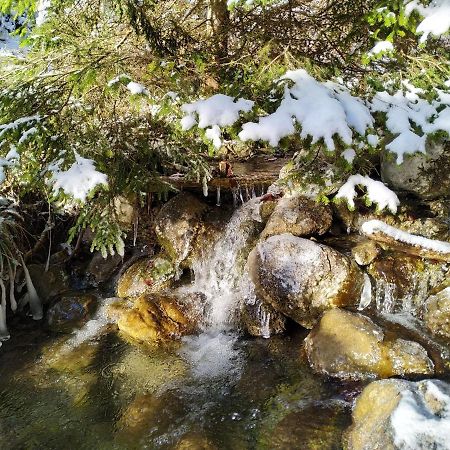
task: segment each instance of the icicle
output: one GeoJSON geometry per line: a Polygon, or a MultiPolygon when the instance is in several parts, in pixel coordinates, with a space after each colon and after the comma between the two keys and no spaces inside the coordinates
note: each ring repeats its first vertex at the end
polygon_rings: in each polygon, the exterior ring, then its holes
{"type": "Polygon", "coordinates": [[[217,191],[216,206],[221,206],[221,190],[220,186],[221,185],[217,186],[217,191]]]}
{"type": "Polygon", "coordinates": [[[12,266],[9,260],[8,260],[9,282],[9,297],[11,309],[14,313],[17,309],[17,303],[15,297],[15,282],[17,267],[15,263],[12,266]]]}
{"type": "Polygon", "coordinates": [[[43,317],[43,311],[41,301],[37,293],[30,276],[28,270],[22,257],[20,255],[21,260],[22,268],[23,266],[25,280],[28,292],[27,294],[29,305],[30,303],[30,309],[32,314],[33,320],[41,320],[43,317]]]}
{"type": "Polygon", "coordinates": [[[208,185],[207,178],[205,177],[203,177],[202,181],[202,185],[203,193],[204,197],[208,197],[208,185]]]}
{"type": "Polygon", "coordinates": [[[138,231],[139,217],[136,213],[135,215],[135,219],[133,222],[133,247],[135,247],[136,246],[138,231]]]}
{"type": "Polygon", "coordinates": [[[0,309],[0,341],[4,341],[9,339],[10,337],[9,330],[8,332],[6,321],[6,289],[2,278],[0,277],[1,298],[0,309]]]}
{"type": "Polygon", "coordinates": [[[252,185],[252,193],[251,197],[254,198],[257,196],[255,191],[255,187],[256,186],[252,185]]]}
{"type": "Polygon", "coordinates": [[[238,191],[239,197],[241,201],[242,204],[246,203],[245,202],[243,197],[242,190],[240,186],[238,186],[238,191]]]}
{"type": "Polygon", "coordinates": [[[251,197],[250,192],[247,184],[245,187],[246,202],[247,201],[251,199],[251,197]]]}
{"type": "Polygon", "coordinates": [[[370,278],[365,272],[364,275],[364,282],[363,289],[361,294],[360,301],[358,306],[358,310],[363,310],[370,305],[372,298],[372,288],[370,278]]]}
{"type": "Polygon", "coordinates": [[[232,188],[233,201],[233,205],[236,209],[238,202],[238,197],[237,190],[236,188],[232,188]]]}

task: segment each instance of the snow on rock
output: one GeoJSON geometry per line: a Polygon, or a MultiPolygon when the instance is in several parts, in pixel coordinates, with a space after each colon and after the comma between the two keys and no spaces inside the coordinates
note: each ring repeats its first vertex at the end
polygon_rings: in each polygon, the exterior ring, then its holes
{"type": "Polygon", "coordinates": [[[97,186],[102,184],[107,186],[107,176],[95,169],[94,161],[90,159],[86,159],[75,153],[76,160],[67,171],[60,171],[55,164],[50,170],[53,172],[50,182],[53,186],[53,191],[56,195],[61,188],[64,192],[64,193],[71,196],[75,199],[85,202],[88,194],[97,186]]]}
{"type": "Polygon", "coordinates": [[[329,151],[335,149],[334,137],[337,136],[346,144],[351,146],[353,135],[351,127],[360,134],[364,135],[366,131],[374,122],[369,110],[362,100],[352,96],[344,86],[334,82],[321,83],[316,80],[303,69],[289,71],[279,80],[290,80],[294,82],[292,87],[286,86],[283,100],[275,112],[259,119],[258,123],[245,123],[239,136],[243,141],[252,140],[260,140],[267,141],[271,146],[276,146],[282,138],[295,133],[295,121],[301,126],[300,138],[312,137],[312,144],[323,139],[329,151]]]}
{"type": "Polygon", "coordinates": [[[401,398],[396,408],[391,415],[391,425],[393,429],[394,444],[398,447],[406,450],[429,449],[450,449],[450,386],[446,383],[433,380],[420,381],[420,387],[416,390],[403,390],[401,393],[401,398]]]}
{"type": "Polygon", "coordinates": [[[450,450],[450,384],[439,380],[424,380],[417,382],[395,379],[371,382],[363,391],[356,401],[353,411],[353,424],[347,432],[345,439],[347,449],[352,450],[366,448],[414,450],[450,450]]]}
{"type": "Polygon", "coordinates": [[[368,53],[370,56],[375,55],[377,55],[381,53],[392,52],[394,48],[392,43],[388,41],[378,41],[375,45],[368,53]]]}
{"type": "Polygon", "coordinates": [[[241,98],[235,101],[233,97],[221,94],[216,94],[206,99],[184,104],[181,107],[182,111],[186,114],[181,121],[182,129],[187,130],[191,128],[198,122],[198,127],[201,128],[214,127],[212,126],[224,127],[233,125],[239,118],[240,112],[248,112],[253,108],[254,102],[241,98]]]}
{"type": "Polygon", "coordinates": [[[440,253],[450,253],[450,243],[442,241],[429,239],[424,237],[408,233],[404,231],[386,224],[382,221],[378,220],[371,220],[366,222],[362,225],[361,230],[365,235],[371,236],[378,233],[381,233],[392,238],[394,240],[406,244],[440,253]]]}
{"type": "Polygon", "coordinates": [[[424,18],[417,27],[416,32],[422,35],[419,41],[422,43],[426,41],[430,34],[436,37],[440,36],[447,32],[450,28],[450,0],[432,0],[429,4],[425,6],[417,0],[413,0],[406,5],[405,11],[407,15],[411,14],[415,9],[424,18]]]}
{"type": "Polygon", "coordinates": [[[356,186],[364,186],[367,190],[366,197],[371,203],[375,203],[380,211],[386,208],[394,214],[397,212],[397,207],[399,206],[400,202],[396,194],[385,185],[382,182],[371,179],[370,177],[358,174],[350,176],[346,183],[341,187],[335,197],[335,199],[343,199],[348,203],[349,207],[353,209],[355,206],[354,200],[357,196],[356,186]]]}

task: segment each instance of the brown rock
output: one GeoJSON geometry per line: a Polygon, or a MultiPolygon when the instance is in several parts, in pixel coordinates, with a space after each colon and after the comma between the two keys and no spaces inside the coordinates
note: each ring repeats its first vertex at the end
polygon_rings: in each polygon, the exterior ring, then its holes
{"type": "Polygon", "coordinates": [[[356,245],[356,246],[352,248],[352,255],[358,265],[363,266],[368,265],[374,261],[379,254],[381,249],[374,241],[370,240],[364,240],[356,245]]]}
{"type": "Polygon", "coordinates": [[[450,341],[450,288],[449,286],[435,295],[430,296],[426,301],[424,305],[423,317],[425,324],[430,331],[434,334],[450,341]]]}
{"type": "Polygon", "coordinates": [[[325,312],[320,322],[311,332],[305,340],[305,348],[310,364],[314,370],[322,374],[344,379],[363,379],[373,377],[390,377],[396,375],[423,374],[429,375],[434,373],[434,365],[424,348],[418,343],[397,338],[387,338],[382,329],[365,316],[340,309],[335,309],[325,312]]]}

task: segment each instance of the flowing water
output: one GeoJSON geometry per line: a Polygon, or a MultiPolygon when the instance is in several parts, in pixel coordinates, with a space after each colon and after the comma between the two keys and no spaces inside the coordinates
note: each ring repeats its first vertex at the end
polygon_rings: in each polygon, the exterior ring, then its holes
{"type": "MultiPolygon", "coordinates": [[[[0,449],[341,449],[341,434],[350,423],[352,401],[362,388],[362,384],[333,382],[313,374],[302,351],[303,331],[293,331],[286,336],[267,339],[244,337],[237,328],[237,319],[242,302],[256,302],[246,271],[245,260],[261,227],[260,200],[249,191],[250,199],[235,212],[216,244],[193,264],[193,283],[176,291],[179,296],[200,291],[205,299],[204,316],[200,334],[183,338],[181,342],[159,348],[140,347],[128,342],[111,328],[104,312],[109,300],[104,301],[96,317],[68,338],[48,333],[33,323],[15,329],[11,339],[0,349],[0,449]]],[[[262,334],[268,337],[270,316],[260,307],[262,334]]],[[[372,301],[369,282],[361,307],[367,307],[372,301]]],[[[388,301],[375,298],[375,302],[388,309],[388,301]]]]}

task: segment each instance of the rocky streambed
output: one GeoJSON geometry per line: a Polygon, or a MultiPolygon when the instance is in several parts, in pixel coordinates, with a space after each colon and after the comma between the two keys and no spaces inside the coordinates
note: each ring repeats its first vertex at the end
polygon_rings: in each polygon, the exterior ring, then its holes
{"type": "Polygon", "coordinates": [[[444,449],[449,448],[450,425],[450,260],[446,251],[450,236],[446,203],[430,202],[427,207],[406,203],[398,215],[376,215],[362,204],[352,212],[342,205],[318,204],[302,193],[285,191],[251,198],[237,209],[218,205],[194,193],[182,192],[163,205],[152,225],[157,245],[135,253],[125,262],[115,256],[103,261],[98,254],[78,262],[68,271],[67,263],[54,263],[48,272],[38,265],[29,268],[40,297],[47,301],[45,325],[22,320],[10,323],[11,339],[3,344],[0,356],[0,448],[72,448],[283,449],[444,449]],[[413,236],[423,236],[426,240],[405,239],[364,232],[362,225],[375,219],[413,236]],[[441,247],[428,243],[440,241],[441,247]]]}

